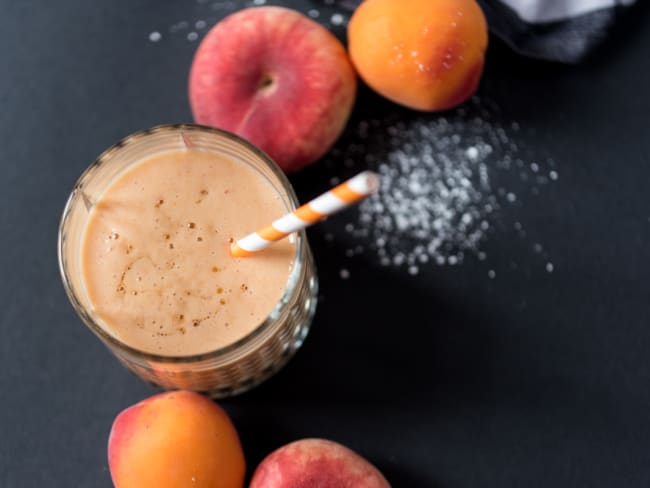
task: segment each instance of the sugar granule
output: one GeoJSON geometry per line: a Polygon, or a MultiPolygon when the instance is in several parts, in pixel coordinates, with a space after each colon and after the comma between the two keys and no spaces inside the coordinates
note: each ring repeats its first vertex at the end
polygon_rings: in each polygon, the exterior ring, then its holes
{"type": "Polygon", "coordinates": [[[344,16],[339,13],[336,13],[331,16],[330,20],[333,25],[342,25],[346,22],[344,16]]]}

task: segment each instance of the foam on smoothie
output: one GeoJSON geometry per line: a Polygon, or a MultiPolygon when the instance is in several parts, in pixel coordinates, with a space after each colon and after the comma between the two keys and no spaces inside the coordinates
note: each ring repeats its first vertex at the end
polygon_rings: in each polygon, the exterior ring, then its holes
{"type": "Polygon", "coordinates": [[[233,259],[229,253],[230,240],[239,238],[283,215],[287,210],[281,197],[267,180],[248,165],[214,153],[196,150],[186,150],[155,155],[132,167],[115,180],[92,208],[84,234],[82,248],[82,269],[87,292],[101,325],[126,344],[147,352],[165,355],[190,355],[208,352],[235,342],[255,329],[269,314],[283,295],[296,251],[293,239],[285,239],[249,258],[233,259]]]}

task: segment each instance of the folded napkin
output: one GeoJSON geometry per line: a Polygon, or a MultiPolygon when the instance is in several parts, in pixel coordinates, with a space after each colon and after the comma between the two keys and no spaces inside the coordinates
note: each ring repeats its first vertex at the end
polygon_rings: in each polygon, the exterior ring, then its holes
{"type": "MultiPolygon", "coordinates": [[[[500,37],[516,51],[527,56],[566,63],[577,63],[605,38],[615,21],[627,7],[633,4],[636,0],[477,0],[486,15],[491,32],[500,37]]],[[[354,9],[362,0],[339,0],[339,4],[345,8],[354,9]]]]}

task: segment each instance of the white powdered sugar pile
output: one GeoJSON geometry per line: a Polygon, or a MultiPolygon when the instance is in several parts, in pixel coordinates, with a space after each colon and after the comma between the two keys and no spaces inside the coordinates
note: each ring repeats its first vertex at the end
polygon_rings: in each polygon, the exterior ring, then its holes
{"type": "Polygon", "coordinates": [[[407,265],[410,272],[416,272],[417,266],[432,259],[438,264],[455,264],[462,261],[465,252],[475,250],[489,227],[486,216],[497,208],[496,198],[491,193],[486,162],[493,148],[484,142],[463,140],[446,118],[433,119],[428,123],[418,122],[407,125],[399,122],[387,128],[389,150],[382,162],[374,161],[372,157],[366,157],[382,178],[380,191],[360,204],[358,222],[348,229],[357,237],[370,237],[370,243],[384,265],[407,265]]]}
{"type": "MultiPolygon", "coordinates": [[[[553,161],[526,163],[520,155],[520,149],[510,134],[519,133],[518,123],[510,123],[507,127],[493,119],[497,109],[494,105],[475,97],[459,109],[443,114],[422,115],[407,122],[398,119],[361,121],[348,132],[326,160],[326,164],[334,167],[343,163],[346,173],[368,168],[377,171],[381,178],[380,191],[360,204],[353,220],[347,223],[345,230],[361,243],[345,250],[348,257],[371,251],[382,266],[401,267],[416,275],[424,265],[458,265],[470,254],[483,261],[486,257],[480,246],[491,230],[499,208],[519,202],[518,195],[507,187],[508,182],[520,189],[524,183],[531,194],[538,194],[541,186],[558,179],[553,161]]],[[[523,237],[525,232],[521,223],[515,222],[515,230],[523,237]]],[[[535,244],[536,252],[542,252],[541,244],[535,244]]],[[[552,271],[552,265],[545,268],[552,271]]]]}

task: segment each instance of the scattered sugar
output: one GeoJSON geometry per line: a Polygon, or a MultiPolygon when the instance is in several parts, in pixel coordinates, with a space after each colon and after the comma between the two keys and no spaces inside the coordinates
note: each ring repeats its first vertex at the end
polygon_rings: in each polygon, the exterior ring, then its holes
{"type": "MultiPolygon", "coordinates": [[[[199,37],[198,33],[187,32],[192,28],[198,31],[210,28],[222,18],[245,7],[267,5],[269,0],[248,0],[240,2],[233,0],[196,0],[195,4],[188,8],[186,15],[188,20],[180,20],[170,25],[167,29],[170,34],[175,35],[186,41],[195,42],[199,37]]],[[[359,4],[359,0],[324,0],[320,2],[303,2],[307,5],[291,7],[314,19],[320,19],[323,24],[334,31],[339,32],[347,25],[350,15],[359,4]]],[[[158,42],[162,38],[159,31],[155,31],[148,35],[151,42],[158,42]]]]}
{"type": "Polygon", "coordinates": [[[481,144],[474,147],[478,154],[472,159],[468,158],[464,149],[453,135],[444,136],[449,124],[443,119],[409,125],[399,122],[388,127],[389,151],[384,161],[378,162],[376,168],[382,180],[379,193],[362,202],[359,208],[359,220],[371,225],[356,226],[354,234],[358,236],[363,232],[371,233],[376,246],[378,241],[394,256],[393,263],[397,265],[417,260],[425,253],[429,257],[444,256],[445,262],[452,265],[462,260],[462,252],[475,246],[482,237],[483,232],[479,224],[486,211],[483,205],[483,193],[489,189],[489,183],[481,180],[476,164],[480,157],[488,153],[487,144],[481,144]]]}
{"type": "MultiPolygon", "coordinates": [[[[347,213],[349,220],[344,227],[347,234],[364,242],[366,252],[377,255],[379,266],[404,267],[409,274],[421,273],[424,265],[454,266],[462,264],[470,256],[479,261],[487,261],[487,255],[481,248],[488,235],[504,227],[502,207],[519,201],[523,194],[518,174],[527,172],[550,175],[534,183],[543,186],[554,180],[549,166],[555,163],[526,162],[521,153],[520,143],[512,138],[510,130],[519,130],[519,125],[499,123],[494,115],[498,108],[491,102],[475,97],[460,108],[442,115],[413,115],[409,121],[395,115],[380,119],[362,120],[351,126],[325,160],[326,166],[337,167],[343,179],[363,169],[372,169],[380,174],[380,188],[378,192],[360,203],[356,209],[347,213]]],[[[525,239],[528,235],[521,222],[517,221],[512,224],[520,239],[525,239]]],[[[493,268],[489,277],[497,276],[493,268]]],[[[345,254],[350,258],[360,253],[345,254]]]]}
{"type": "Polygon", "coordinates": [[[336,13],[331,16],[330,21],[333,25],[340,26],[338,25],[343,25],[345,21],[345,17],[341,14],[340,13],[336,13]]]}

